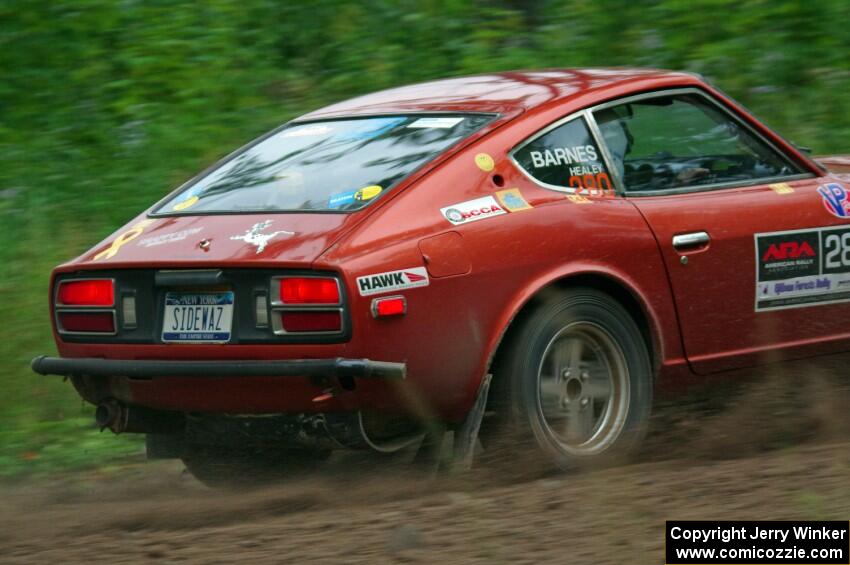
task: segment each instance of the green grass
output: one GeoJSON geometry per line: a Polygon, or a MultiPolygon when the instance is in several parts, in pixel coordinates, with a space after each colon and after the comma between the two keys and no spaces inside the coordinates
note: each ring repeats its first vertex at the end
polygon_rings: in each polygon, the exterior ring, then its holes
{"type": "Polygon", "coordinates": [[[141,459],[144,452],[143,436],[130,434],[117,436],[109,431],[100,432],[95,426],[92,417],[76,416],[68,419],[30,423],[26,426],[0,430],[0,480],[8,481],[97,468],[126,461],[131,458],[141,459]]]}

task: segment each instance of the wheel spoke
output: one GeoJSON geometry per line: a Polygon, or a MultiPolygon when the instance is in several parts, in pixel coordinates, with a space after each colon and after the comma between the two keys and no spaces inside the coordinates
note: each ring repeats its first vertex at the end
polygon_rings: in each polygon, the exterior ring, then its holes
{"type": "Polygon", "coordinates": [[[591,377],[583,383],[582,390],[582,396],[584,396],[594,400],[606,401],[610,398],[611,392],[611,384],[609,378],[595,377],[591,377]]]}
{"type": "Polygon", "coordinates": [[[550,399],[552,398],[559,399],[564,395],[565,386],[554,378],[542,377],[540,381],[540,390],[541,398],[550,399]]]}
{"type": "Polygon", "coordinates": [[[581,405],[580,411],[582,415],[582,442],[588,441],[592,436],[595,425],[594,408],[592,402],[588,400],[587,404],[581,405]]]}
{"type": "Polygon", "coordinates": [[[572,403],[569,407],[569,409],[566,420],[566,436],[568,443],[575,445],[582,443],[584,441],[582,428],[583,428],[582,414],[577,403],[572,403]]]}
{"type": "Polygon", "coordinates": [[[582,357],[584,350],[584,341],[580,338],[571,338],[569,342],[568,366],[572,374],[577,376],[581,368],[582,357]]]}

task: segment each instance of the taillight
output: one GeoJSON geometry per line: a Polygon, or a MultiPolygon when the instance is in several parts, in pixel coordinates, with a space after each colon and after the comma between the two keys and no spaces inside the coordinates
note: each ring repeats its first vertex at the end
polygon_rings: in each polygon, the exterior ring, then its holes
{"type": "Polygon", "coordinates": [[[64,332],[87,333],[115,333],[115,319],[114,315],[111,311],[101,312],[80,312],[67,311],[63,312],[59,312],[57,317],[60,331],[64,332]]]}
{"type": "Polygon", "coordinates": [[[279,279],[279,291],[280,301],[285,304],[340,304],[339,286],[336,279],[330,278],[308,277],[291,277],[279,279]]]}
{"type": "MultiPolygon", "coordinates": [[[[275,334],[343,334],[345,329],[343,298],[339,282],[336,278],[325,276],[296,276],[273,277],[271,282],[270,303],[271,326],[275,334]]],[[[257,323],[259,327],[263,319],[261,310],[265,310],[265,306],[257,302],[257,323]]]]}
{"type": "Polygon", "coordinates": [[[113,307],[115,302],[114,293],[114,282],[109,279],[89,279],[60,282],[57,294],[57,306],[113,307]]]}
{"type": "Polygon", "coordinates": [[[285,312],[281,313],[281,324],[284,330],[289,333],[306,332],[339,332],[342,328],[342,320],[340,312],[336,311],[334,312],[285,312]]]}
{"type": "Polygon", "coordinates": [[[116,334],[116,312],[115,285],[113,279],[78,279],[58,282],[55,302],[57,331],[62,334],[116,334]]]}

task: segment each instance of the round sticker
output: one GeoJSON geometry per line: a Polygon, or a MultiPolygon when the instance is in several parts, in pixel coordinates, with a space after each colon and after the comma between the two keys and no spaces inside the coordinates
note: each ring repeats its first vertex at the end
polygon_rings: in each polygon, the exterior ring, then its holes
{"type": "Polygon", "coordinates": [[[474,158],[476,165],[483,171],[488,172],[493,170],[495,166],[495,163],[493,159],[489,154],[485,153],[479,153],[474,158]]]}
{"type": "Polygon", "coordinates": [[[371,185],[358,190],[355,194],[355,200],[360,201],[365,201],[370,200],[380,194],[382,190],[382,187],[377,185],[371,185]]]}
{"type": "Polygon", "coordinates": [[[464,218],[462,212],[454,208],[446,210],[445,214],[446,218],[454,222],[461,222],[464,218]]]}
{"type": "Polygon", "coordinates": [[[199,199],[198,196],[191,196],[191,197],[174,205],[173,210],[177,211],[181,211],[189,208],[198,202],[199,199]]]}

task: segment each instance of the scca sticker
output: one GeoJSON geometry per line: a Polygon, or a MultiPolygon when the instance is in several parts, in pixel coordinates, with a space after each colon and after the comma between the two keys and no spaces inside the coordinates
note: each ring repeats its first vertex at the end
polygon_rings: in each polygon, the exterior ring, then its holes
{"type": "Polygon", "coordinates": [[[430,285],[427,271],[425,267],[416,267],[412,268],[363,276],[356,279],[359,292],[361,296],[366,296],[426,286],[430,285]]]}
{"type": "Polygon", "coordinates": [[[507,213],[492,195],[464,202],[441,208],[440,212],[448,221],[454,225],[459,225],[489,218],[507,213]]]}
{"type": "Polygon", "coordinates": [[[817,191],[821,195],[824,205],[829,212],[835,216],[842,218],[850,218],[850,202],[848,202],[848,195],[844,186],[838,183],[829,183],[818,187],[817,191]]]}

